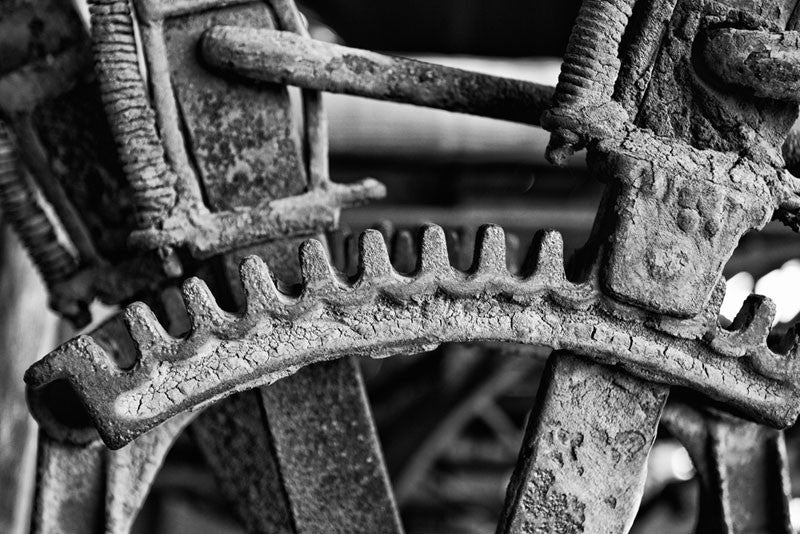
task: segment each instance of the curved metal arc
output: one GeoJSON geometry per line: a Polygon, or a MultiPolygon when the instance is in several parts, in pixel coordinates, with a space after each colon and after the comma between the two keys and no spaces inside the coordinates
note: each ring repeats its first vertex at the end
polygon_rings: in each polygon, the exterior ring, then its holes
{"type": "MultiPolygon", "coordinates": [[[[420,352],[444,342],[496,341],[543,345],[574,351],[605,363],[618,364],[636,376],[661,383],[686,386],[723,401],[749,417],[781,427],[792,423],[800,409],[792,373],[778,380],[756,373],[745,358],[724,357],[702,339],[683,339],[648,326],[644,317],[626,319],[603,304],[605,300],[590,283],[573,284],[564,277],[561,240],[557,232],[543,233],[536,249],[535,271],[525,278],[509,276],[505,264],[505,240],[501,228],[486,227],[479,241],[474,268],[467,274],[450,267],[443,230],[429,226],[422,237],[417,271],[413,277],[400,276],[392,268],[382,237],[375,231],[363,233],[360,244],[361,267],[359,277],[350,285],[337,278],[319,241],[307,241],[300,250],[304,285],[299,297],[279,293],[261,259],[249,258],[240,268],[248,303],[242,316],[221,311],[205,285],[196,279],[184,285],[184,297],[194,328],[184,340],[170,337],[145,305],[137,304],[126,309],[127,324],[141,358],[130,370],[120,369],[91,337],[83,336],[66,344],[27,371],[26,380],[32,393],[58,379],[68,379],[87,407],[105,442],[116,448],[180,412],[201,408],[239,391],[269,384],[309,364],[352,354],[379,357],[420,352]]],[[[718,331],[721,336],[741,334],[718,331]]]]}

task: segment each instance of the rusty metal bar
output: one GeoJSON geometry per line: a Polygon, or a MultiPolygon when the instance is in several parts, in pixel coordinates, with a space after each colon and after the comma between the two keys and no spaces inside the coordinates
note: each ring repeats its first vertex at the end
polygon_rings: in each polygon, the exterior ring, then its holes
{"type": "Polygon", "coordinates": [[[541,114],[550,104],[553,88],[530,82],[494,76],[320,42],[287,32],[219,26],[205,32],[201,45],[203,56],[212,66],[258,80],[291,85],[333,93],[343,93],[428,107],[534,125],[538,125],[541,114]]]}
{"type": "Polygon", "coordinates": [[[498,534],[523,534],[531,532],[546,532],[554,534],[622,534],[628,532],[638,509],[645,481],[648,454],[655,439],[658,422],[670,388],[628,376],[613,369],[587,362],[569,353],[556,353],[551,356],[525,436],[516,469],[509,487],[505,511],[498,529],[498,534]]]}
{"type": "Polygon", "coordinates": [[[37,360],[42,351],[49,350],[57,342],[58,318],[53,314],[46,313],[47,293],[16,238],[7,226],[0,227],[0,302],[4,302],[0,309],[0,489],[0,532],[8,534],[27,534],[35,480],[36,426],[29,414],[25,401],[25,393],[20,380],[25,368],[37,360]]]}
{"type": "Polygon", "coordinates": [[[747,30],[728,28],[721,28],[708,31],[702,42],[701,56],[706,66],[724,83],[738,86],[752,92],[757,97],[797,102],[800,98],[800,32],[788,31],[779,33],[760,30],[747,30]]]}

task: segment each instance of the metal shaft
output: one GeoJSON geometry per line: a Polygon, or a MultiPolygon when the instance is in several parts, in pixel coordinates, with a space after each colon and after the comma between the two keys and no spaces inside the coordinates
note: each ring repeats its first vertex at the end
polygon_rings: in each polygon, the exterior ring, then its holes
{"type": "Polygon", "coordinates": [[[325,43],[287,32],[224,26],[216,26],[205,32],[201,45],[203,57],[212,66],[258,80],[335,93],[341,93],[459,112],[534,125],[538,125],[541,114],[550,104],[553,88],[527,81],[510,79],[325,43]]]}

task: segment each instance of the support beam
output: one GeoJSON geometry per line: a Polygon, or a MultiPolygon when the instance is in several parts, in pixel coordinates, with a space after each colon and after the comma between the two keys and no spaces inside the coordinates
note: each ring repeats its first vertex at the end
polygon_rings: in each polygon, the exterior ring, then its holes
{"type": "Polygon", "coordinates": [[[516,469],[509,486],[505,510],[498,530],[498,534],[525,534],[535,532],[555,534],[623,534],[629,531],[639,506],[645,480],[648,455],[655,438],[659,419],[669,391],[668,387],[644,382],[611,368],[587,362],[569,353],[555,353],[550,357],[534,409],[529,421],[516,469]]]}

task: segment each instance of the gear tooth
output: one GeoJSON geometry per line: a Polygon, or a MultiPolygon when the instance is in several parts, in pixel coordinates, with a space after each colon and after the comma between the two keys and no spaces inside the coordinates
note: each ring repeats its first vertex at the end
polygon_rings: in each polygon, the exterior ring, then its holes
{"type": "Polygon", "coordinates": [[[351,237],[352,233],[348,227],[340,225],[338,229],[330,231],[326,234],[332,265],[341,272],[348,272],[350,264],[350,259],[347,253],[347,242],[351,237]]]}
{"type": "Polygon", "coordinates": [[[427,225],[422,228],[419,241],[418,252],[418,266],[417,271],[420,273],[434,273],[449,270],[450,266],[444,230],[439,225],[427,225]]]}
{"type": "Polygon", "coordinates": [[[525,274],[535,279],[545,281],[549,284],[565,281],[563,242],[561,234],[553,230],[538,231],[534,238],[526,264],[525,274]]]}
{"type": "Polygon", "coordinates": [[[171,344],[172,338],[163,327],[153,312],[148,306],[141,302],[134,302],[125,309],[123,318],[129,333],[135,344],[140,357],[145,357],[155,351],[163,350],[165,346],[171,344]]]}
{"type": "Polygon", "coordinates": [[[319,240],[311,239],[302,243],[299,250],[301,272],[304,288],[307,290],[315,290],[332,285],[335,279],[335,276],[330,265],[324,245],[319,240]]]}
{"type": "Polygon", "coordinates": [[[772,326],[776,313],[776,307],[773,301],[768,298],[761,295],[749,295],[745,301],[736,316],[731,326],[731,330],[736,331],[741,337],[741,342],[750,346],[756,346],[765,345],[772,326]]]}
{"type": "Polygon", "coordinates": [[[393,271],[384,239],[379,230],[367,230],[361,234],[359,241],[359,264],[360,280],[375,280],[387,277],[391,275],[393,271]]]}
{"type": "Polygon", "coordinates": [[[415,241],[411,233],[407,230],[402,230],[394,234],[394,238],[392,242],[392,250],[391,257],[397,271],[405,274],[410,273],[414,270],[417,262],[417,252],[414,245],[415,241]]]}
{"type": "Polygon", "coordinates": [[[196,277],[192,277],[184,281],[182,285],[181,290],[186,308],[192,325],[192,332],[201,331],[219,323],[222,317],[222,311],[217,304],[211,292],[205,282],[196,277]]]}
{"type": "Polygon", "coordinates": [[[250,315],[271,309],[280,299],[280,294],[271,276],[269,268],[262,258],[252,255],[245,258],[240,265],[240,277],[246,299],[246,313],[250,315]]]}
{"type": "Polygon", "coordinates": [[[506,242],[505,233],[502,228],[496,225],[485,225],[480,227],[475,244],[474,260],[473,264],[472,271],[476,273],[502,273],[506,271],[506,242]]]}

